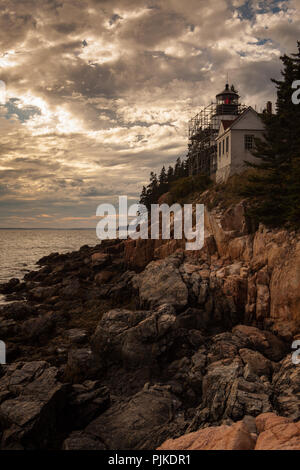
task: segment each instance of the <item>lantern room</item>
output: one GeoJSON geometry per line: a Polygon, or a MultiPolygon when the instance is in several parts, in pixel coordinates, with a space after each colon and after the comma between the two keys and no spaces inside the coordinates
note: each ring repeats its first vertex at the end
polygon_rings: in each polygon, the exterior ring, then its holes
{"type": "Polygon", "coordinates": [[[235,89],[233,84],[230,89],[228,82],[223,92],[218,94],[216,97],[217,102],[216,113],[218,115],[237,115],[239,106],[239,96],[235,89]]]}

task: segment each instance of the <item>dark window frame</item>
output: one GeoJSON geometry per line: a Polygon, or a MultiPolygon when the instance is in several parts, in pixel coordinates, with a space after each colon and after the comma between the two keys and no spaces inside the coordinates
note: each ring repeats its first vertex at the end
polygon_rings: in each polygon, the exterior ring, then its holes
{"type": "Polygon", "coordinates": [[[244,137],[244,146],[245,150],[252,150],[254,147],[254,135],[252,134],[245,134],[244,137]]]}

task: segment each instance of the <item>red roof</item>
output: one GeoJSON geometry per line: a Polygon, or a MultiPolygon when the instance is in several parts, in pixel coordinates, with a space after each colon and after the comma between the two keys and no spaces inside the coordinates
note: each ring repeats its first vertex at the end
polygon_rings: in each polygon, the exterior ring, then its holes
{"type": "Polygon", "coordinates": [[[223,120],[221,121],[223,125],[223,127],[225,131],[234,123],[235,119],[233,120],[223,120]]]}

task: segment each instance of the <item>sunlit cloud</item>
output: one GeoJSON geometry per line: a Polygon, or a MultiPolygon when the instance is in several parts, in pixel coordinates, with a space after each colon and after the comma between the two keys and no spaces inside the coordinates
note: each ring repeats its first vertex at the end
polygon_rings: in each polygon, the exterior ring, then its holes
{"type": "Polygon", "coordinates": [[[212,2],[172,0],[114,0],[100,2],[96,0],[49,2],[8,0],[0,14],[0,78],[6,85],[5,103],[0,104],[0,226],[95,226],[95,210],[100,202],[116,202],[119,194],[127,194],[132,203],[137,201],[142,185],[147,183],[149,173],[174,163],[178,156],[185,157],[187,148],[187,121],[202,106],[210,102],[223,87],[227,74],[239,90],[243,101],[260,109],[268,99],[274,100],[274,87],[269,79],[280,75],[279,55],[294,51],[300,27],[299,0],[273,1],[216,0],[212,2]]]}

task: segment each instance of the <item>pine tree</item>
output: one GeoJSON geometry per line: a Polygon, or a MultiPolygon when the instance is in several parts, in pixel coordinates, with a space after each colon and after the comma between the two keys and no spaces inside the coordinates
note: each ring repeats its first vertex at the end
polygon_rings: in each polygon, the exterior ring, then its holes
{"type": "Polygon", "coordinates": [[[145,186],[143,186],[142,191],[140,196],[140,200],[139,202],[147,207],[147,191],[145,186]]]}
{"type": "Polygon", "coordinates": [[[167,181],[168,185],[172,183],[174,179],[174,171],[172,166],[169,166],[167,173],[167,181]]]}
{"type": "Polygon", "coordinates": [[[183,163],[183,176],[185,177],[189,176],[189,164],[187,158],[183,163]]]}
{"type": "Polygon", "coordinates": [[[163,166],[159,177],[159,196],[160,196],[166,192],[167,192],[168,188],[167,179],[167,175],[166,171],[165,166],[163,166]]]}
{"type": "Polygon", "coordinates": [[[148,203],[148,207],[157,202],[158,196],[159,185],[156,173],[152,172],[150,174],[150,183],[147,188],[148,203]]]}
{"type": "Polygon", "coordinates": [[[265,131],[264,140],[257,139],[254,155],[259,163],[248,163],[249,167],[256,169],[256,174],[249,176],[249,181],[242,195],[250,197],[250,208],[249,212],[256,220],[272,226],[279,226],[287,223],[300,225],[300,219],[296,220],[296,214],[300,213],[299,184],[296,176],[299,171],[300,145],[300,105],[296,106],[292,101],[292,95],[294,91],[292,87],[293,82],[300,78],[300,42],[298,42],[298,53],[291,56],[284,55],[281,59],[283,63],[282,80],[271,80],[276,84],[277,94],[276,115],[264,114],[265,131]]]}
{"type": "Polygon", "coordinates": [[[288,221],[292,227],[296,227],[296,228],[300,226],[300,158],[295,157],[292,162],[292,170],[288,179],[289,191],[289,202],[290,204],[288,216],[288,221]]]}
{"type": "Polygon", "coordinates": [[[182,164],[181,159],[182,158],[178,157],[175,164],[174,175],[175,179],[180,178],[182,175],[182,164]]]}
{"type": "Polygon", "coordinates": [[[159,184],[162,185],[166,184],[167,182],[167,176],[165,166],[163,166],[159,177],[159,184]]]}

